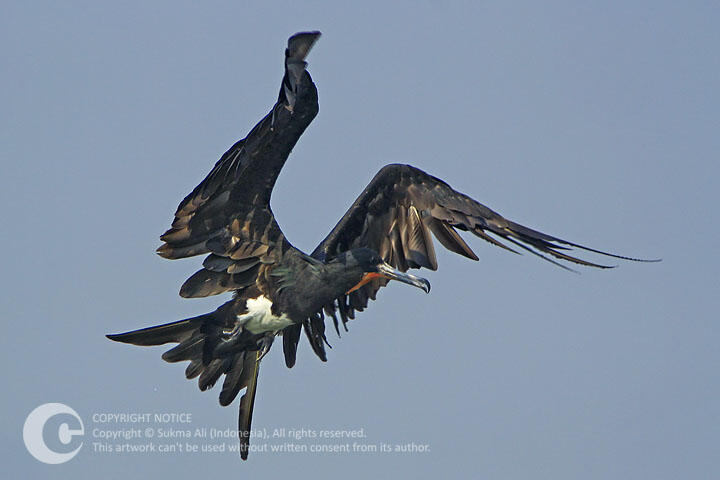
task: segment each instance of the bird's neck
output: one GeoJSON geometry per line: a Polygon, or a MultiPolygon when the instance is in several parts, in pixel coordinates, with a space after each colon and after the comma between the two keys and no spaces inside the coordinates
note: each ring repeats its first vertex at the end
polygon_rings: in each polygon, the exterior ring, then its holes
{"type": "Polygon", "coordinates": [[[327,306],[331,306],[337,298],[341,297],[358,282],[362,275],[343,263],[335,262],[324,263],[314,259],[301,259],[305,261],[296,263],[296,268],[278,271],[274,275],[278,301],[281,302],[281,308],[287,311],[294,318],[299,317],[303,319],[315,314],[327,306]]]}

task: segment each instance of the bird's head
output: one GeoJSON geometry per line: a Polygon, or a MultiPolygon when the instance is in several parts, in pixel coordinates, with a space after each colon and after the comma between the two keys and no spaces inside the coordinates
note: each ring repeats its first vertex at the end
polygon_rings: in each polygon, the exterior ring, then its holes
{"type": "Polygon", "coordinates": [[[419,288],[429,293],[430,289],[430,285],[429,281],[423,278],[400,271],[393,267],[382,259],[375,251],[365,248],[359,248],[345,252],[334,259],[333,262],[339,262],[344,268],[344,276],[348,281],[350,288],[346,291],[349,293],[360,288],[374,279],[381,278],[392,280],[397,280],[419,288]]]}

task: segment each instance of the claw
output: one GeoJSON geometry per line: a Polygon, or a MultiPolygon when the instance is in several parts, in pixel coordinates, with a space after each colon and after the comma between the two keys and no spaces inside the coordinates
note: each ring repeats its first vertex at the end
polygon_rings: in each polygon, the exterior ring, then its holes
{"type": "Polygon", "coordinates": [[[275,337],[275,334],[267,334],[261,338],[258,342],[259,350],[258,355],[257,362],[260,362],[265,355],[269,352],[275,337]]]}
{"type": "Polygon", "coordinates": [[[226,333],[227,337],[225,339],[221,339],[219,343],[215,347],[213,351],[213,356],[219,357],[227,355],[238,349],[238,345],[241,345],[241,336],[243,332],[242,324],[236,324],[233,329],[226,333]]]}

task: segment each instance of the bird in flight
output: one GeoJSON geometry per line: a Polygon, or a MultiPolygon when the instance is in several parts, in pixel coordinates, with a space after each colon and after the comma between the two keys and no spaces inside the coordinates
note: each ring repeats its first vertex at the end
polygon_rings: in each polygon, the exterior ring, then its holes
{"type": "Polygon", "coordinates": [[[233,291],[233,298],[210,313],[170,323],[107,336],[110,340],[144,346],[177,343],[161,357],[168,362],[190,361],[184,373],[189,380],[197,377],[200,390],[210,389],[224,375],[219,398],[221,406],[229,405],[244,388],[245,392],[240,400],[238,428],[241,457],[247,459],[252,416],[260,363],[277,336],[281,336],[286,366],[294,366],[299,339],[303,330],[316,356],[326,362],[325,316],[331,318],[336,332],[365,307],[391,279],[430,291],[428,280],[406,273],[410,269],[438,269],[432,236],[449,250],[473,260],[479,259],[456,230],[469,232],[501,248],[517,253],[520,248],[562,267],[561,261],[599,268],[612,268],[575,257],[570,251],[574,248],[624,260],[647,261],[612,254],[580,245],[519,225],[453,188],[445,182],[409,165],[393,164],[382,167],[326,238],[308,255],[289,243],[276,221],[270,206],[271,194],[280,171],[300,136],[318,113],[317,89],[306,69],[305,59],[321,33],[304,31],[290,37],[285,54],[285,69],[277,102],[244,139],[234,144],[219,160],[204,180],[180,203],[170,228],[162,236],[158,254],[171,260],[206,254],[202,268],[183,283],[179,294],[185,298],[204,297],[233,291]]]}

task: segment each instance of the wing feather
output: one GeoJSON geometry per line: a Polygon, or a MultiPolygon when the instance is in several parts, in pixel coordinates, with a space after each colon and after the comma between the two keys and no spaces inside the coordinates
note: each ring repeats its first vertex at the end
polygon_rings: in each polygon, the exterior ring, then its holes
{"type": "Polygon", "coordinates": [[[179,205],[170,229],[161,236],[163,243],[156,252],[169,260],[210,253],[203,263],[203,268],[187,280],[180,291],[183,297],[201,297],[244,288],[253,283],[258,272],[257,264],[277,262],[286,250],[293,248],[287,241],[277,223],[269,205],[271,193],[279,173],[292,149],[318,111],[317,90],[306,68],[305,58],[320,34],[315,31],[295,35],[289,39],[285,57],[285,72],[277,101],[271,110],[250,132],[245,138],[235,143],[221,158],[207,176],[179,205]]]}
{"type": "MultiPolygon", "coordinates": [[[[327,237],[321,242],[312,254],[315,258],[326,259],[353,248],[366,247],[376,251],[390,264],[403,271],[413,268],[437,269],[437,261],[432,239],[433,235],[446,249],[477,261],[477,256],[458,233],[457,229],[469,232],[492,244],[514,253],[520,253],[503,242],[508,242],[565,269],[572,270],[555,259],[591,267],[608,268],[612,266],[587,261],[567,253],[571,249],[579,249],[610,257],[628,260],[646,261],[593,249],[540,232],[508,220],[486,206],[455,190],[443,181],[409,165],[392,164],[382,168],[327,237]]],[[[337,300],[337,307],[344,323],[366,307],[368,299],[375,299],[379,289],[388,283],[384,280],[372,282],[337,300]]]]}

